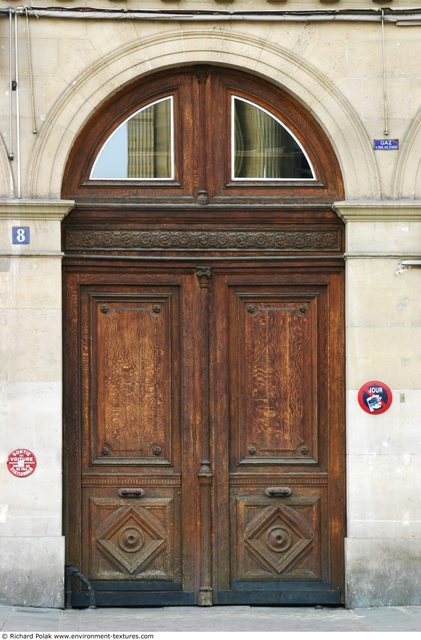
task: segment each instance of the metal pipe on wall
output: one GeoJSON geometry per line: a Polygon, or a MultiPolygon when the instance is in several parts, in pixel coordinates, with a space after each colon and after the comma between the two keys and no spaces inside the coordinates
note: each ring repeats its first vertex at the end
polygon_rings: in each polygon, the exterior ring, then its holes
{"type": "MultiPolygon", "coordinates": [[[[383,14],[383,22],[390,22],[402,26],[418,26],[421,22],[421,7],[406,9],[395,9],[389,8],[381,9],[323,10],[287,11],[208,11],[204,10],[188,11],[174,11],[160,10],[156,11],[140,10],[101,9],[84,7],[72,9],[59,7],[37,8],[30,6],[17,8],[10,11],[22,14],[26,12],[37,17],[54,18],[110,20],[178,21],[182,22],[201,21],[239,21],[302,22],[323,22],[330,21],[353,22],[381,22],[383,14]]],[[[0,14],[10,10],[0,8],[0,14]]]]}
{"type": "Polygon", "coordinates": [[[27,39],[28,59],[29,69],[30,89],[31,103],[32,125],[32,133],[37,134],[36,114],[35,107],[34,85],[33,72],[32,49],[31,35],[29,19],[28,12],[28,8],[25,9],[26,25],[27,39]]]}
{"type": "Polygon", "coordinates": [[[18,12],[15,12],[14,19],[14,34],[15,56],[15,80],[16,86],[15,91],[16,99],[15,97],[16,111],[16,160],[17,164],[16,171],[16,197],[20,199],[21,197],[21,155],[20,124],[20,107],[19,84],[19,54],[18,31],[18,12]]]}
{"type": "Polygon", "coordinates": [[[8,152],[8,157],[11,162],[14,158],[13,147],[13,128],[12,124],[13,116],[12,73],[13,57],[13,13],[11,9],[9,9],[9,69],[8,73],[9,97],[9,129],[8,152]]]}
{"type": "Polygon", "coordinates": [[[389,136],[388,115],[388,106],[387,83],[386,65],[385,56],[385,41],[384,18],[384,13],[382,8],[381,19],[381,26],[382,48],[382,63],[383,85],[383,102],[384,124],[384,130],[383,132],[385,136],[389,136]]]}

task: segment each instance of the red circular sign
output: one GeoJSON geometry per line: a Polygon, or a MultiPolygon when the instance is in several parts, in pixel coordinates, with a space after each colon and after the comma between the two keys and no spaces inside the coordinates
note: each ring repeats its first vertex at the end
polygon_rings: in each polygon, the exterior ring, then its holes
{"type": "Polygon", "coordinates": [[[16,477],[21,478],[30,476],[35,470],[37,463],[35,455],[30,451],[26,449],[16,449],[8,456],[7,466],[10,473],[16,477]]]}
{"type": "Polygon", "coordinates": [[[392,393],[390,388],[385,383],[378,381],[371,381],[364,384],[360,389],[358,395],[358,401],[362,409],[366,412],[372,415],[382,414],[390,408],[392,401],[392,393]]]}

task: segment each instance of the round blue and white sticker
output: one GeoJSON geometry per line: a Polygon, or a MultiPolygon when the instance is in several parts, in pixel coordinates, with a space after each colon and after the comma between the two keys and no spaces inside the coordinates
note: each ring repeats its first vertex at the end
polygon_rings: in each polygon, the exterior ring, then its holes
{"type": "Polygon", "coordinates": [[[390,388],[385,383],[378,381],[371,381],[364,384],[360,389],[358,395],[358,401],[362,409],[372,415],[382,414],[390,408],[392,401],[392,393],[390,388]]]}

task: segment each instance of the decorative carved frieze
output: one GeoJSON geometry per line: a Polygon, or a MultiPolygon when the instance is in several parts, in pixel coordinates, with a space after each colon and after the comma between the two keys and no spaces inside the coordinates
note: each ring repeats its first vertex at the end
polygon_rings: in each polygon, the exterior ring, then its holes
{"type": "Polygon", "coordinates": [[[181,479],[178,477],[159,477],[115,476],[84,476],[82,479],[82,487],[95,487],[100,486],[112,487],[123,486],[121,487],[130,486],[181,486],[181,479]]]}
{"type": "Polygon", "coordinates": [[[236,250],[306,251],[318,251],[322,250],[339,251],[341,247],[340,230],[280,231],[192,231],[188,230],[164,231],[100,230],[68,230],[66,236],[66,248],[70,250],[98,249],[135,250],[213,250],[217,251],[236,250]]]}
{"type": "MultiPolygon", "coordinates": [[[[291,485],[314,486],[327,486],[328,482],[327,477],[322,475],[316,475],[306,474],[306,475],[298,478],[289,476],[276,476],[276,482],[283,483],[287,483],[291,485]]],[[[240,476],[232,477],[230,481],[232,486],[246,487],[251,486],[267,486],[268,483],[274,481],[275,476],[266,476],[262,475],[262,477],[257,477],[249,478],[245,476],[240,476]]]]}

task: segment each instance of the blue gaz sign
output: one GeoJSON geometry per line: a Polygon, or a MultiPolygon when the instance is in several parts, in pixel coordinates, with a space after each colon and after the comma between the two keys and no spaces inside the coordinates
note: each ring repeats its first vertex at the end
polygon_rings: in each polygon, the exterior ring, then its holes
{"type": "Polygon", "coordinates": [[[22,227],[12,227],[12,245],[26,245],[30,244],[30,226],[24,226],[22,227]]]}
{"type": "Polygon", "coordinates": [[[376,150],[398,150],[399,148],[399,140],[397,139],[374,139],[373,142],[373,149],[376,150]]]}

